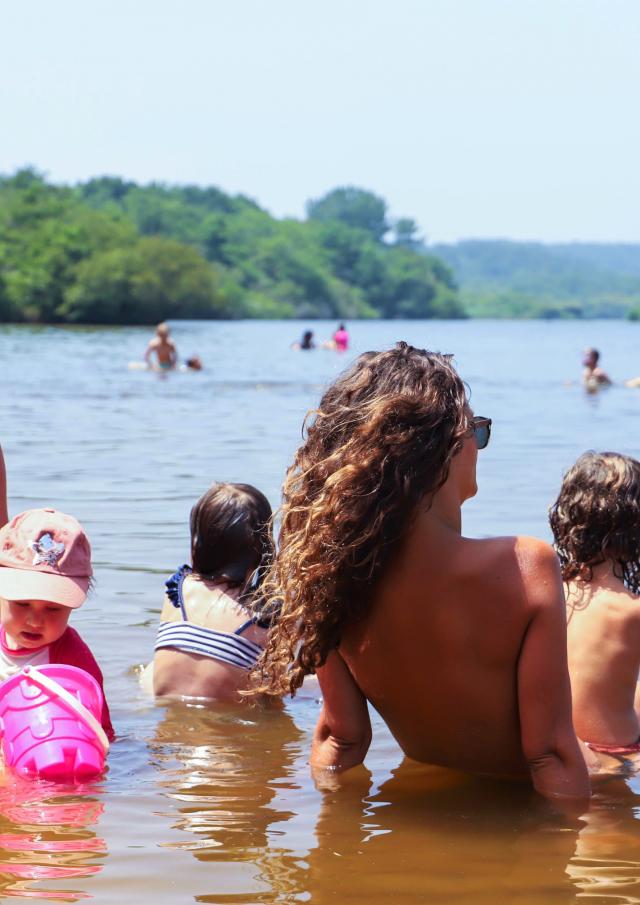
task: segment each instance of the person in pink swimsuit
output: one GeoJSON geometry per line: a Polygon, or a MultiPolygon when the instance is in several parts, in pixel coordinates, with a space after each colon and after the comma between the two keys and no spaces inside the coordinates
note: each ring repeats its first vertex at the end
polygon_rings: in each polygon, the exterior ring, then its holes
{"type": "Polygon", "coordinates": [[[343,323],[341,323],[332,338],[336,349],[339,352],[345,352],[348,350],[349,342],[349,335],[343,323]]]}

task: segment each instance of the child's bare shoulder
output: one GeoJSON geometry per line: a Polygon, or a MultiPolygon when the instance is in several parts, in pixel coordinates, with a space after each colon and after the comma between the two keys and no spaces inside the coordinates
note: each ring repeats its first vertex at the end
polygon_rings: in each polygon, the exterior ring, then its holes
{"type": "Polygon", "coordinates": [[[635,630],[640,634],[640,596],[633,593],[626,588],[620,582],[620,587],[615,589],[609,589],[600,592],[601,600],[605,605],[610,618],[614,618],[631,630],[635,630]]]}

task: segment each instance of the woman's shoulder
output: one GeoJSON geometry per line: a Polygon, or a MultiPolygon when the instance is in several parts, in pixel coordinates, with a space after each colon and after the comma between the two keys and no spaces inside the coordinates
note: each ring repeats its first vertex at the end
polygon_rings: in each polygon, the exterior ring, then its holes
{"type": "Polygon", "coordinates": [[[492,587],[492,593],[508,595],[512,600],[519,598],[535,604],[537,598],[549,599],[549,589],[561,590],[561,576],[559,562],[555,552],[549,544],[537,538],[524,535],[515,535],[472,540],[465,544],[470,572],[475,582],[492,587]]]}
{"type": "Polygon", "coordinates": [[[513,535],[474,539],[465,538],[465,555],[470,556],[474,559],[485,560],[503,564],[511,564],[526,572],[541,568],[558,567],[558,561],[554,550],[548,543],[536,537],[524,535],[513,535]]]}

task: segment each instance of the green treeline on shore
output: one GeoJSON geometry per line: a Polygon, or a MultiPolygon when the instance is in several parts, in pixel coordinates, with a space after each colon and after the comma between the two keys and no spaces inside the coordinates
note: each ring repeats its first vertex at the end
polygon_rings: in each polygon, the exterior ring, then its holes
{"type": "Polygon", "coordinates": [[[56,186],[32,169],[24,169],[0,180],[0,322],[95,324],[151,324],[169,318],[309,318],[320,317],[447,318],[466,317],[451,270],[420,241],[414,221],[405,218],[390,224],[384,199],[358,188],[339,188],[307,205],[307,220],[275,219],[247,197],[228,195],[218,189],[193,186],[140,185],[114,177],[97,178],[74,186],[56,186]]]}
{"type": "Polygon", "coordinates": [[[640,319],[640,246],[635,244],[577,243],[548,244],[502,240],[468,240],[449,245],[437,245],[431,250],[449,264],[460,287],[460,299],[470,317],[557,318],[602,317],[640,319]]]}
{"type": "Polygon", "coordinates": [[[0,179],[0,322],[95,324],[151,324],[168,318],[428,318],[505,317],[528,318],[627,317],[640,320],[640,246],[616,244],[550,244],[489,240],[471,240],[427,247],[412,219],[389,220],[385,199],[355,186],[338,188],[308,203],[306,220],[276,219],[244,195],[229,195],[214,187],[141,185],[115,177],[100,177],[72,186],[57,186],[29,167],[0,179]]]}

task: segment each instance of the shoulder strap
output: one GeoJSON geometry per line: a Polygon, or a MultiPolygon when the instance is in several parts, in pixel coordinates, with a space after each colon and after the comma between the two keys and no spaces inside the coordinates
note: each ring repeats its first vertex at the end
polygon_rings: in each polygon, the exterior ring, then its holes
{"type": "Polygon", "coordinates": [[[234,631],[234,635],[240,635],[256,622],[255,618],[250,618],[234,631]]]}
{"type": "Polygon", "coordinates": [[[174,607],[180,608],[184,622],[188,620],[184,604],[182,589],[185,577],[191,573],[192,569],[188,564],[184,564],[165,582],[166,592],[174,607]]]}

